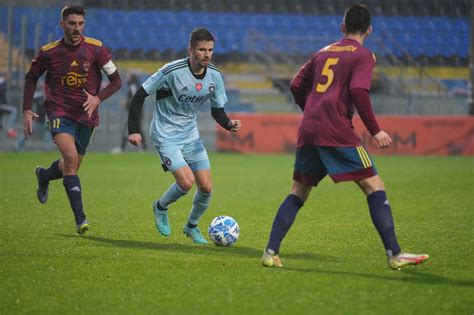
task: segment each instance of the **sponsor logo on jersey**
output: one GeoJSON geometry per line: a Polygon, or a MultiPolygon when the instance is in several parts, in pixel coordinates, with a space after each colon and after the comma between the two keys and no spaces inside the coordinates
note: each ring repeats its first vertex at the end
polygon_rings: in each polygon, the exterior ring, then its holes
{"type": "Polygon", "coordinates": [[[178,98],[179,101],[189,103],[196,103],[202,101],[204,97],[202,96],[198,96],[192,95],[194,96],[190,96],[183,94],[181,94],[178,98]]]}
{"type": "Polygon", "coordinates": [[[62,86],[66,85],[72,87],[79,87],[84,86],[87,80],[86,75],[82,75],[74,72],[70,72],[61,78],[61,82],[62,86]]]}
{"type": "Polygon", "coordinates": [[[202,88],[202,83],[196,83],[196,85],[195,86],[197,91],[199,92],[202,88]]]}

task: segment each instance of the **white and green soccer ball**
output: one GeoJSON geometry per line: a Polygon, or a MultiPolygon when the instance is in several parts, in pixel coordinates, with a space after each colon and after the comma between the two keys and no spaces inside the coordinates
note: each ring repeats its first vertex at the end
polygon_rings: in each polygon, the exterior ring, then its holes
{"type": "Polygon", "coordinates": [[[213,219],[209,226],[208,231],[209,236],[213,243],[219,246],[231,246],[235,244],[239,237],[240,233],[240,229],[238,224],[236,220],[228,216],[223,215],[217,217],[213,219]]]}

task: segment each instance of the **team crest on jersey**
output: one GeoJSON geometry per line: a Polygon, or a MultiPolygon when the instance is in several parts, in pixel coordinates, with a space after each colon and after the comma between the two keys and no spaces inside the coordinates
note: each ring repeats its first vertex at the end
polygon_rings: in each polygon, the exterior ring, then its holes
{"type": "Polygon", "coordinates": [[[163,161],[166,166],[169,167],[171,165],[171,161],[170,158],[166,157],[163,157],[163,161]]]}
{"type": "Polygon", "coordinates": [[[196,83],[196,85],[195,86],[197,91],[199,92],[202,88],[202,83],[196,83]]]}
{"type": "Polygon", "coordinates": [[[213,83],[210,83],[209,88],[209,92],[213,92],[215,89],[215,87],[213,83]]]}
{"type": "Polygon", "coordinates": [[[89,61],[85,61],[83,65],[84,71],[87,72],[89,71],[90,67],[90,63],[89,61]]]}

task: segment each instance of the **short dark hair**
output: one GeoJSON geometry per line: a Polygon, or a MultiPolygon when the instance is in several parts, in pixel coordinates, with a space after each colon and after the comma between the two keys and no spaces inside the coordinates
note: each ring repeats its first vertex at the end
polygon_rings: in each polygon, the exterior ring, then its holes
{"type": "Polygon", "coordinates": [[[64,20],[70,15],[72,14],[81,15],[85,17],[85,11],[84,7],[75,5],[67,5],[62,9],[61,13],[63,21],[64,20]]]}
{"type": "Polygon", "coordinates": [[[361,33],[361,34],[366,33],[369,28],[371,24],[371,16],[370,12],[366,6],[361,4],[354,4],[349,7],[345,12],[344,17],[344,22],[346,30],[346,33],[352,34],[361,33]]]}
{"type": "Polygon", "coordinates": [[[193,30],[190,35],[189,39],[189,43],[192,48],[196,47],[198,41],[211,41],[215,42],[215,39],[213,35],[208,29],[200,27],[198,27],[193,30]]]}

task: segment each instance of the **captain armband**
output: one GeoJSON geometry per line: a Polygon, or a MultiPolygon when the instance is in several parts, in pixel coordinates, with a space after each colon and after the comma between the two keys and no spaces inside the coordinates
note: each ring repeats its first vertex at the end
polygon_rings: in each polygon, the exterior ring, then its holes
{"type": "Polygon", "coordinates": [[[115,72],[116,70],[117,72],[117,68],[114,63],[111,60],[105,64],[102,68],[102,71],[108,76],[109,76],[115,72]]]}

